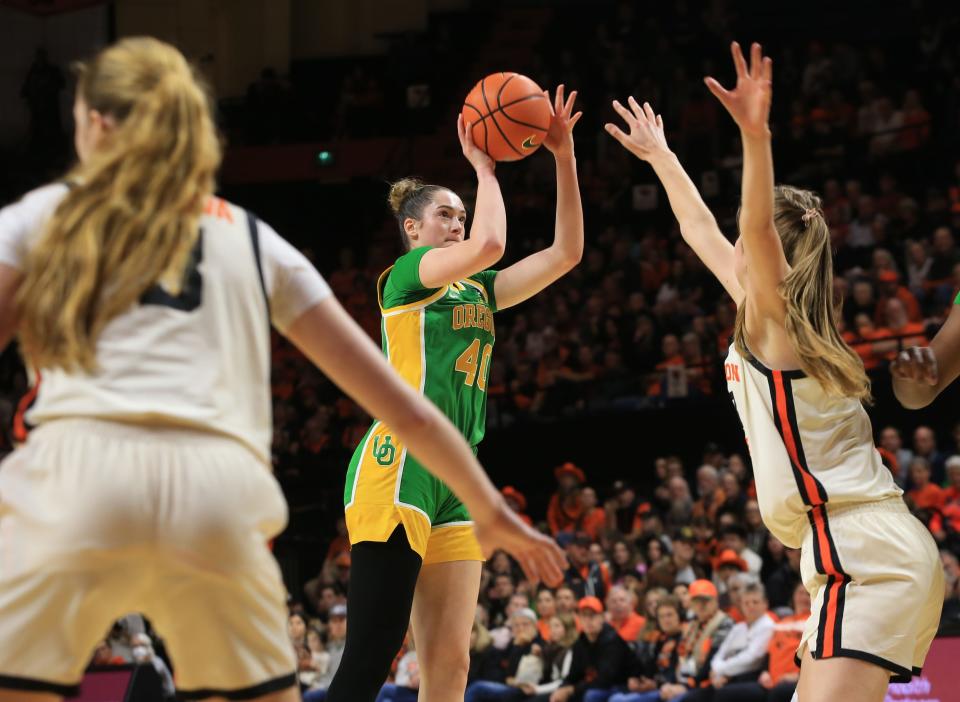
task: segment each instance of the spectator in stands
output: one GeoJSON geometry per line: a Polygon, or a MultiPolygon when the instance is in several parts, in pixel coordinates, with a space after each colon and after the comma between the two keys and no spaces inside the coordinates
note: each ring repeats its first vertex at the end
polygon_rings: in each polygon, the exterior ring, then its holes
{"type": "Polygon", "coordinates": [[[330,664],[331,656],[326,650],[322,635],[319,629],[311,625],[307,631],[307,648],[310,654],[310,668],[316,675],[323,675],[328,671],[330,664]]]}
{"type": "Polygon", "coordinates": [[[914,295],[904,286],[900,284],[899,274],[893,270],[881,270],[877,276],[878,284],[878,299],[874,319],[878,326],[890,326],[886,323],[889,316],[886,306],[887,301],[891,299],[899,299],[904,307],[908,321],[916,323],[921,321],[922,317],[919,303],[914,295]]]}
{"type": "Polygon", "coordinates": [[[782,565],[773,572],[766,581],[767,592],[770,606],[776,608],[790,605],[790,598],[796,584],[801,578],[800,571],[801,549],[785,548],[785,559],[782,565]]]}
{"type": "Polygon", "coordinates": [[[721,541],[723,549],[730,549],[746,563],[747,571],[754,575],[759,575],[763,564],[761,557],[747,546],[747,537],[746,528],[736,523],[735,525],[724,528],[721,532],[721,541]]]}
{"type": "Polygon", "coordinates": [[[507,503],[513,511],[517,513],[521,520],[527,524],[532,526],[533,522],[531,518],[526,514],[527,504],[526,497],[518,490],[512,486],[506,486],[500,491],[507,503]]]}
{"type": "Polygon", "coordinates": [[[578,612],[583,630],[573,646],[570,671],[558,689],[549,695],[539,695],[533,699],[537,702],[605,702],[615,688],[626,683],[631,656],[630,648],[609,624],[605,623],[603,603],[597,597],[585,597],[578,602],[578,612]]]}
{"type": "Polygon", "coordinates": [[[548,505],[547,519],[551,532],[555,537],[562,532],[571,532],[577,530],[583,514],[583,509],[580,499],[580,488],[586,482],[584,472],[573,463],[567,462],[556,468],[554,473],[558,486],[548,505]]]}
{"type": "Polygon", "coordinates": [[[508,648],[513,636],[513,631],[510,624],[514,614],[518,611],[529,608],[529,602],[526,595],[521,593],[514,593],[509,598],[502,612],[497,617],[497,619],[491,619],[492,624],[496,624],[498,620],[502,622],[499,626],[495,626],[490,631],[494,646],[498,650],[502,650],[508,648]]]}
{"type": "Polygon", "coordinates": [[[500,656],[497,650],[493,647],[490,633],[484,624],[478,611],[472,626],[470,644],[470,664],[468,674],[468,685],[477,680],[491,680],[498,674],[500,656]]]}
{"type": "Polygon", "coordinates": [[[602,531],[605,529],[607,520],[606,513],[603,508],[598,507],[598,501],[596,491],[591,486],[584,486],[580,492],[580,500],[582,511],[582,515],[580,521],[581,529],[593,539],[598,540],[602,531]]]}
{"type": "Polygon", "coordinates": [[[565,582],[573,591],[578,599],[589,596],[600,598],[604,598],[610,586],[610,574],[606,564],[593,562],[589,557],[589,548],[593,542],[589,535],[582,532],[578,532],[567,539],[566,553],[570,566],[565,574],[565,582]]]}
{"type": "Polygon", "coordinates": [[[572,649],[579,636],[576,620],[572,614],[559,614],[550,620],[551,641],[542,649],[543,675],[541,683],[536,685],[526,683],[520,684],[520,689],[527,695],[549,696],[559,688],[570,672],[573,656],[572,649]]]}
{"type": "Polygon", "coordinates": [[[347,605],[337,604],[329,612],[327,651],[330,655],[329,667],[324,675],[318,675],[313,684],[303,697],[303,702],[321,702],[326,699],[326,692],[339,667],[346,641],[347,619],[347,605]]]}
{"type": "Polygon", "coordinates": [[[906,308],[902,300],[897,297],[889,297],[884,304],[885,316],[884,328],[892,338],[888,340],[878,339],[873,345],[874,352],[883,355],[889,360],[893,360],[902,349],[912,346],[927,346],[924,325],[919,322],[911,322],[908,318],[906,308]]]}
{"type": "Polygon", "coordinates": [[[627,682],[627,692],[616,693],[610,697],[609,702],[657,702],[660,698],[660,687],[676,682],[679,646],[683,632],[684,618],[684,611],[678,600],[670,596],[660,601],[656,611],[657,627],[657,636],[649,645],[638,647],[636,661],[627,682]]]}
{"type": "Polygon", "coordinates": [[[914,456],[925,458],[929,463],[931,471],[931,480],[937,484],[942,483],[945,475],[945,455],[938,450],[936,436],[933,430],[927,426],[920,426],[915,429],[913,437],[913,450],[914,456]]]}
{"type": "Polygon", "coordinates": [[[526,694],[515,684],[524,657],[531,655],[534,645],[543,643],[538,631],[536,614],[531,609],[524,607],[512,613],[509,623],[512,634],[512,639],[509,647],[500,653],[499,662],[499,670],[494,678],[475,680],[466,690],[464,698],[465,702],[476,702],[487,701],[504,702],[523,699],[526,694]]]}
{"type": "Polygon", "coordinates": [[[408,632],[407,639],[407,650],[397,663],[396,672],[393,683],[385,683],[376,698],[376,702],[416,702],[420,685],[419,667],[412,632],[408,632]]]}
{"type": "Polygon", "coordinates": [[[636,578],[642,577],[643,571],[639,564],[639,560],[634,547],[632,543],[623,538],[618,538],[613,543],[611,550],[610,572],[612,582],[617,585],[622,585],[627,575],[636,578]]]}
{"type": "Polygon", "coordinates": [[[799,676],[799,670],[795,661],[796,651],[800,643],[806,622],[810,614],[810,596],[801,582],[794,589],[792,613],[773,624],[773,629],[767,649],[767,666],[756,682],[729,682],[714,691],[713,702],[789,702],[794,694],[799,676]]]}
{"type": "Polygon", "coordinates": [[[489,610],[489,620],[492,627],[502,626],[508,618],[508,606],[515,593],[516,587],[514,578],[511,573],[497,573],[493,578],[492,585],[488,592],[489,610]]]}
{"type": "Polygon", "coordinates": [[[541,586],[536,598],[536,609],[538,616],[538,630],[542,639],[547,642],[551,642],[551,621],[557,614],[556,599],[553,592],[549,587],[541,586]]]}
{"type": "Polygon", "coordinates": [[[891,453],[896,458],[899,468],[899,472],[895,477],[898,484],[902,487],[906,484],[909,465],[913,457],[913,452],[903,446],[900,430],[892,426],[887,426],[881,431],[879,445],[883,448],[891,453]]]}
{"type": "Polygon", "coordinates": [[[709,580],[698,580],[690,585],[691,602],[695,617],[689,624],[681,640],[678,650],[677,682],[663,685],[660,690],[661,700],[673,700],[688,694],[690,690],[696,689],[709,678],[711,661],[733,626],[733,621],[719,609],[717,588],[709,580]]]}
{"type": "Polygon", "coordinates": [[[577,607],[577,598],[574,589],[565,584],[557,588],[555,594],[556,606],[558,614],[567,614],[576,615],[577,607]]]}
{"type": "Polygon", "coordinates": [[[607,596],[607,621],[628,644],[633,644],[636,640],[646,621],[644,617],[636,612],[637,598],[635,593],[621,586],[613,586],[607,596]]]}
{"type": "Polygon", "coordinates": [[[647,587],[656,587],[671,588],[677,583],[690,584],[695,580],[704,576],[703,569],[694,563],[695,547],[695,540],[691,530],[686,530],[679,533],[673,541],[673,552],[669,557],[648,571],[647,578],[647,587]]]}
{"type": "Polygon", "coordinates": [[[909,466],[910,483],[913,488],[907,492],[907,498],[917,510],[940,510],[944,506],[945,498],[943,489],[938,485],[931,482],[931,467],[928,460],[918,456],[912,460],[909,466]]]}
{"type": "MultiPolygon", "coordinates": [[[[762,584],[753,583],[745,587],[741,599],[741,606],[744,616],[744,621],[733,626],[713,658],[710,665],[711,672],[710,677],[711,686],[717,691],[729,683],[757,680],[764,667],[768,645],[773,634],[774,622],[768,615],[768,604],[762,584]]],[[[703,691],[693,692],[687,699],[690,702],[710,698],[710,693],[703,691]]]]}
{"type": "Polygon", "coordinates": [[[303,614],[296,612],[292,612],[288,618],[288,632],[291,642],[295,649],[300,648],[307,649],[307,621],[303,614]]]}
{"type": "Polygon", "coordinates": [[[709,464],[704,464],[697,470],[697,487],[698,499],[693,506],[693,516],[706,516],[712,520],[716,519],[718,511],[726,500],[726,496],[720,486],[719,474],[716,468],[709,464]]]}

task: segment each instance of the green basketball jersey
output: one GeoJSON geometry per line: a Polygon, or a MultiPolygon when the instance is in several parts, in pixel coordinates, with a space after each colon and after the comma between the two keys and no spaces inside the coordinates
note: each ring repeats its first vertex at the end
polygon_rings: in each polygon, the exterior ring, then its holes
{"type": "Polygon", "coordinates": [[[486,392],[495,335],[493,314],[496,310],[494,283],[497,272],[493,270],[484,271],[437,289],[424,288],[419,275],[420,260],[432,247],[421,247],[406,253],[381,275],[377,286],[382,315],[382,348],[390,363],[413,388],[431,400],[458,428],[471,446],[477,446],[485,434],[486,392]]]}

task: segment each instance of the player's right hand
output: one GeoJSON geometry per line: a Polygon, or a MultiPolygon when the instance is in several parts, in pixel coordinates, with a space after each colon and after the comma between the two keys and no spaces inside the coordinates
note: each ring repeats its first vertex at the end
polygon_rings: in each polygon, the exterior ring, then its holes
{"type": "Polygon", "coordinates": [[[938,384],[939,376],[937,359],[931,347],[914,347],[901,351],[890,365],[890,371],[894,378],[934,386],[938,384]]]}
{"type": "Polygon", "coordinates": [[[485,521],[475,519],[474,530],[485,557],[489,557],[496,549],[502,549],[511,555],[519,564],[528,579],[535,584],[542,581],[553,588],[561,583],[568,564],[564,553],[554,541],[525,524],[507,504],[503,502],[485,521]]]}
{"type": "Polygon", "coordinates": [[[670,153],[666,140],[661,116],[655,114],[648,102],[640,106],[632,96],[628,98],[629,110],[615,99],[612,104],[613,108],[623,119],[629,129],[629,133],[625,133],[617,125],[610,123],[605,124],[605,130],[623,146],[640,159],[647,161],[660,154],[670,153]]]}
{"type": "Polygon", "coordinates": [[[462,114],[458,116],[457,125],[458,135],[464,155],[478,173],[484,170],[492,172],[495,167],[495,161],[485,152],[474,143],[472,136],[472,123],[465,123],[462,114]]]}

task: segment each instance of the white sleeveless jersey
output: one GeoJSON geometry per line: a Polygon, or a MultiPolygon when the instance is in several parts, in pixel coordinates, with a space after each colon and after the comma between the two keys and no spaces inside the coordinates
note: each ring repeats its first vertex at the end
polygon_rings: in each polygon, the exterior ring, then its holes
{"type": "MultiPolygon", "coordinates": [[[[212,197],[200,222],[200,234],[189,263],[182,292],[175,297],[158,285],[144,293],[139,303],[107,323],[96,344],[97,369],[96,373],[66,372],[61,369],[40,369],[39,392],[26,418],[33,425],[65,417],[91,417],[152,424],[181,424],[224,434],[243,442],[264,461],[269,461],[272,432],[272,412],[270,382],[270,321],[282,332],[299,315],[331,294],[328,286],[309,261],[267,225],[238,206],[212,197]]],[[[37,189],[0,212],[0,262],[21,270],[25,254],[69,189],[61,183],[37,189]]]]}
{"type": "Polygon", "coordinates": [[[870,420],[861,403],[856,398],[834,398],[825,393],[818,382],[798,370],[780,371],[767,369],[755,358],[744,360],[731,342],[725,366],[728,391],[738,411],[750,451],[760,509],[764,522],[773,534],[788,547],[799,548],[808,528],[812,526],[816,534],[825,533],[823,507],[827,504],[875,501],[902,494],[875,448],[870,420]]]}

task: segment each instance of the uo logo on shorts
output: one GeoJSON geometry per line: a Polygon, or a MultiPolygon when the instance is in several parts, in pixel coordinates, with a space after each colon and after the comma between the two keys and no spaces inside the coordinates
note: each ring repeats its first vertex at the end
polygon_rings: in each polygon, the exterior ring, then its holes
{"type": "Polygon", "coordinates": [[[389,466],[394,462],[396,451],[395,445],[391,442],[393,438],[389,435],[383,436],[383,444],[380,443],[380,437],[375,437],[374,443],[372,451],[373,456],[379,465],[384,466],[389,466]]]}

